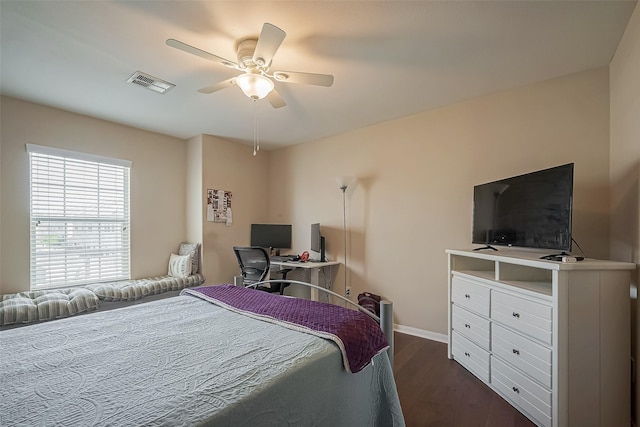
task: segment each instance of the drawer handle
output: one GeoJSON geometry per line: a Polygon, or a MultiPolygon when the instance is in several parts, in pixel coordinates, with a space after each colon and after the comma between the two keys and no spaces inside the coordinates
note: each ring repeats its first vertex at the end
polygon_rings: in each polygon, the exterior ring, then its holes
{"type": "Polygon", "coordinates": [[[470,324],[465,323],[465,325],[463,325],[467,328],[471,328],[470,324]]]}
{"type": "Polygon", "coordinates": [[[516,318],[520,318],[520,314],[516,312],[514,312],[513,311],[512,316],[516,318]]]}
{"type": "Polygon", "coordinates": [[[470,353],[466,352],[465,353],[464,352],[465,356],[470,357],[471,356],[470,353]]]}
{"type": "Polygon", "coordinates": [[[516,349],[514,349],[512,350],[513,354],[520,355],[520,351],[516,349]]]}
{"type": "Polygon", "coordinates": [[[519,392],[520,392],[518,388],[514,386],[513,388],[512,386],[512,389],[514,392],[519,394],[519,392]]]}
{"type": "Polygon", "coordinates": [[[463,295],[465,296],[465,298],[469,299],[472,297],[468,294],[463,295]]]}

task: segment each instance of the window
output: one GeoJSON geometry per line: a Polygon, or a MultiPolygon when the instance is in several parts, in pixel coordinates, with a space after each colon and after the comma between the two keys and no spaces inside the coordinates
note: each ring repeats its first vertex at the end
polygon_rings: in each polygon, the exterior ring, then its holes
{"type": "Polygon", "coordinates": [[[30,228],[31,289],[37,289],[79,285],[90,283],[129,279],[130,234],[129,179],[131,162],[35,145],[27,144],[30,166],[30,228]]]}

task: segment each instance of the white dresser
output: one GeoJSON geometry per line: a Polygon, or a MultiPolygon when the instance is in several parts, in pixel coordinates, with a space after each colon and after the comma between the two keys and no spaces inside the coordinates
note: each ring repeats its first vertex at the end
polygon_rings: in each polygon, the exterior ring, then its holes
{"type": "Polygon", "coordinates": [[[555,427],[630,426],[630,271],[636,268],[635,264],[587,259],[576,263],[565,263],[541,260],[540,254],[503,249],[498,252],[459,250],[448,250],[449,328],[449,357],[456,360],[538,425],[555,427]]]}

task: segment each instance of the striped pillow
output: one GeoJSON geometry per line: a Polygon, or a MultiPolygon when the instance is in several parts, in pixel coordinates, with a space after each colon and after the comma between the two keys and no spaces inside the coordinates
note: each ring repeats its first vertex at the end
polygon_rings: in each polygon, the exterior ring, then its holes
{"type": "Polygon", "coordinates": [[[199,253],[200,247],[200,243],[184,243],[184,242],[180,244],[178,255],[188,255],[191,257],[192,265],[192,273],[194,274],[198,273],[199,267],[199,260],[200,256],[199,253]]]}
{"type": "Polygon", "coordinates": [[[171,254],[169,262],[168,271],[168,275],[173,277],[186,278],[191,275],[192,271],[192,260],[191,256],[187,255],[183,255],[171,254]]]}

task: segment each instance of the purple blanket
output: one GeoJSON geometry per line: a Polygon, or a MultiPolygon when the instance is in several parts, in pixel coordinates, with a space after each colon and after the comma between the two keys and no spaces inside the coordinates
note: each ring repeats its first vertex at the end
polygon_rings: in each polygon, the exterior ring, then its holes
{"type": "Polygon", "coordinates": [[[339,347],[342,353],[345,369],[349,372],[355,373],[367,366],[375,355],[388,348],[388,344],[378,324],[366,314],[334,305],[305,299],[291,298],[256,290],[228,285],[220,285],[186,289],[181,293],[192,295],[238,313],[334,341],[339,347]]]}

